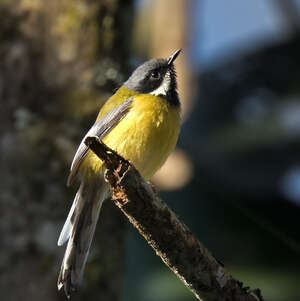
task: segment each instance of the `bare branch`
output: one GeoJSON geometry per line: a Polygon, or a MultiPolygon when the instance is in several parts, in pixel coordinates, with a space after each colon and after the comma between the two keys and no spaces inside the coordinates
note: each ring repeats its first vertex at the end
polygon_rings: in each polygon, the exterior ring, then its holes
{"type": "Polygon", "coordinates": [[[133,165],[105,145],[96,137],[87,137],[85,142],[90,148],[104,163],[107,169],[105,174],[105,178],[111,186],[112,192],[112,198],[114,202],[121,210],[162,260],[194,294],[197,299],[208,301],[223,301],[227,300],[236,301],[249,301],[262,300],[259,290],[251,294],[247,288],[243,288],[242,283],[236,280],[225,270],[223,265],[214,258],[210,253],[198,240],[191,232],[184,223],[182,223],[174,213],[162,200],[157,197],[151,188],[140,175],[133,165]]]}

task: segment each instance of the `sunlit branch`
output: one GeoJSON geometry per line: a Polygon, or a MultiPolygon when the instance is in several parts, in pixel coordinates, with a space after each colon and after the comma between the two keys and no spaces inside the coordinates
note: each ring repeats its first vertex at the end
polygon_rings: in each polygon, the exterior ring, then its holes
{"type": "Polygon", "coordinates": [[[112,193],[112,199],[162,260],[189,289],[190,289],[197,299],[208,301],[223,301],[227,300],[236,301],[249,301],[262,300],[259,289],[251,293],[248,288],[243,288],[242,283],[235,279],[225,270],[223,265],[218,261],[211,254],[191,232],[184,223],[180,221],[173,211],[154,193],[152,189],[140,175],[133,165],[110,149],[96,137],[88,137],[85,142],[96,155],[104,162],[106,169],[105,176],[108,183],[110,184],[112,193]]]}

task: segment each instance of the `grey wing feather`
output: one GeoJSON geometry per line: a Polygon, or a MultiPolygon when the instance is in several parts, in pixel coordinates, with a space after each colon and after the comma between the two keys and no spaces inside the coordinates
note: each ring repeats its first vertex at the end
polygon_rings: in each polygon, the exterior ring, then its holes
{"type": "Polygon", "coordinates": [[[67,180],[67,186],[71,185],[73,181],[84,158],[89,150],[89,149],[84,142],[87,136],[96,136],[102,139],[112,130],[127,113],[134,98],[130,97],[120,105],[114,108],[105,115],[95,122],[95,123],[82,140],[77,150],[72,162],[71,166],[70,173],[67,180]]]}

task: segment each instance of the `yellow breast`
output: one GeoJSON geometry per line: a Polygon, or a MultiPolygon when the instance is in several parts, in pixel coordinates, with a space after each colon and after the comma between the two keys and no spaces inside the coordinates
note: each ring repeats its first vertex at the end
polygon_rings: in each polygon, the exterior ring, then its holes
{"type": "MultiPolygon", "coordinates": [[[[170,105],[165,99],[147,94],[136,94],[130,110],[127,114],[119,123],[103,140],[106,145],[115,150],[122,156],[130,161],[140,172],[144,178],[149,179],[160,168],[176,145],[180,127],[180,116],[179,107],[170,105]]],[[[102,162],[90,151],[83,163],[85,172],[91,173],[97,173],[101,172],[102,162]]]]}

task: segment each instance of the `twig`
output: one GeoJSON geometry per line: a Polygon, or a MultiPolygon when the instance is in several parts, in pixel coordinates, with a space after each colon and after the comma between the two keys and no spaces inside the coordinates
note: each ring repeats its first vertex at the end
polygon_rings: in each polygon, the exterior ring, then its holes
{"type": "Polygon", "coordinates": [[[165,203],[155,195],[153,191],[135,168],[135,167],[101,142],[97,137],[87,137],[85,142],[96,155],[104,162],[106,169],[105,178],[111,187],[112,193],[112,199],[139,232],[162,260],[194,294],[197,299],[208,301],[258,301],[257,296],[243,287],[242,283],[232,277],[224,268],[198,240],[165,203]]]}

